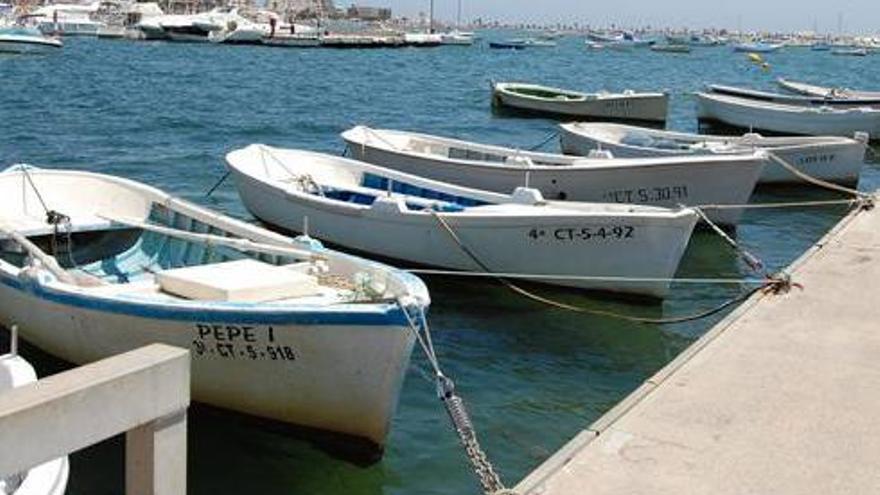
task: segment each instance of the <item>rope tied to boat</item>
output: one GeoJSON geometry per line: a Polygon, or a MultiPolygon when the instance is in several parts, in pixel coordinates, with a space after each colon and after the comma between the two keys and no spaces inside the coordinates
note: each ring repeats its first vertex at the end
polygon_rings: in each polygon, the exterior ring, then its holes
{"type": "Polygon", "coordinates": [[[792,287],[791,281],[782,275],[763,273],[763,264],[760,259],[739,246],[716,225],[710,222],[743,257],[749,266],[762,275],[762,279],[757,286],[712,308],[692,314],[678,317],[658,318],[638,317],[610,311],[584,307],[558,301],[536,294],[517,285],[506,279],[501,275],[493,274],[490,268],[467,246],[463,242],[454,230],[438,212],[431,211],[431,213],[445,231],[465,254],[481,269],[514,292],[533,300],[557,308],[579,313],[612,318],[642,324],[678,324],[707,318],[747,299],[758,292],[770,289],[770,293],[778,293],[787,292],[786,287],[792,287]]]}
{"type": "Polygon", "coordinates": [[[535,145],[528,148],[528,151],[536,151],[542,148],[550,142],[555,138],[556,138],[560,135],[560,131],[557,130],[552,132],[552,133],[539,143],[535,145]]]}
{"type": "Polygon", "coordinates": [[[409,327],[423,351],[434,372],[437,396],[443,404],[464,449],[467,457],[485,495],[515,494],[505,487],[501,479],[479,442],[474,425],[470,417],[463,399],[457,394],[454,381],[442,372],[433,344],[430,330],[424,308],[417,304],[408,303],[400,297],[397,302],[406,318],[409,327]],[[414,308],[417,313],[417,317],[413,317],[410,313],[410,308],[414,308]]]}

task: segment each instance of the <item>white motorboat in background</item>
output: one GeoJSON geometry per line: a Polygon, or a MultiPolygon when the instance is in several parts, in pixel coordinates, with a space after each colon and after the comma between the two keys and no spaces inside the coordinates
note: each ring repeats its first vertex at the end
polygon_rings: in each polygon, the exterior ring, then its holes
{"type": "Polygon", "coordinates": [[[873,138],[880,135],[880,109],[868,107],[842,108],[827,106],[813,106],[791,105],[718,94],[701,92],[696,94],[698,105],[698,119],[718,122],[735,127],[787,134],[821,136],[838,136],[849,137],[858,132],[866,133],[873,138]]]}
{"type": "Polygon", "coordinates": [[[581,118],[635,120],[662,122],[666,120],[668,101],[668,95],[660,92],[641,93],[629,90],[619,93],[600,92],[594,93],[585,93],[532,84],[499,82],[492,84],[492,100],[494,105],[543,115],[581,118]]]}
{"type": "Polygon", "coordinates": [[[381,264],[321,248],[312,240],[293,240],[178,199],[146,185],[112,176],[78,171],[39,169],[18,165],[0,174],[0,325],[19,324],[22,337],[41,348],[74,363],[86,363],[155,342],[191,349],[193,399],[256,416],[349,436],[380,449],[388,433],[415,338],[404,311],[423,312],[429,303],[427,290],[419,278],[381,264]]]}
{"type": "Polygon", "coordinates": [[[39,54],[53,53],[58,51],[64,46],[61,40],[43,35],[40,31],[34,28],[29,28],[18,26],[12,26],[8,27],[0,27],[0,53],[39,54]]]}
{"type": "Polygon", "coordinates": [[[337,156],[257,145],[228,153],[226,160],[246,208],[261,221],[291,231],[300,230],[308,218],[309,234],[327,242],[364,252],[413,263],[458,270],[555,276],[560,278],[535,277],[529,280],[583,289],[610,291],[661,298],[665,297],[698,217],[693,210],[628,205],[546,201],[536,189],[518,188],[510,194],[490,193],[430,180],[337,156]],[[587,277],[625,277],[659,279],[648,281],[596,280],[587,277]]]}
{"type": "MultiPolygon", "coordinates": [[[[765,137],[755,133],[748,133],[741,136],[718,136],[682,133],[609,123],[570,123],[560,125],[560,140],[563,153],[585,156],[598,149],[607,151],[620,158],[696,155],[725,155],[751,153],[758,149],[768,151],[810,176],[828,181],[848,184],[857,183],[866,152],[868,137],[863,134],[856,135],[855,139],[843,137],[765,137]]],[[[759,179],[759,183],[804,183],[802,179],[771,160],[765,167],[759,179]]]]}
{"type": "MultiPolygon", "coordinates": [[[[342,133],[350,154],[353,158],[421,177],[462,186],[508,194],[517,187],[525,186],[537,189],[548,199],[612,203],[631,203],[674,208],[680,205],[723,204],[746,204],[766,161],[765,153],[757,152],[747,155],[719,156],[696,156],[617,159],[603,153],[594,154],[588,158],[526,151],[410,132],[374,129],[358,126],[342,133]]],[[[743,212],[739,209],[732,208],[706,211],[710,218],[722,224],[735,225],[743,212]]]]}
{"type": "Polygon", "coordinates": [[[100,6],[100,2],[95,2],[87,5],[73,4],[51,4],[43,6],[23,18],[30,23],[34,23],[40,31],[46,34],[69,36],[96,36],[99,30],[105,23],[98,21],[93,18],[100,6]]]}
{"type": "MultiPolygon", "coordinates": [[[[34,467],[25,472],[19,473],[0,479],[0,493],[12,495],[63,495],[66,490],[69,474],[69,464],[68,457],[64,456],[44,463],[34,467]]],[[[35,370],[29,362],[17,353],[17,336],[13,330],[11,338],[11,352],[0,356],[0,395],[16,388],[37,382],[37,375],[35,370]]]]}

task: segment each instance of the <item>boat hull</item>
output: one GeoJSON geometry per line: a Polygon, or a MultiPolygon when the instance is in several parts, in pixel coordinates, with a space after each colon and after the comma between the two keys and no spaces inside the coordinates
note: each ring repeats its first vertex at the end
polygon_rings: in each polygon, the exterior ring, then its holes
{"type": "Polygon", "coordinates": [[[5,325],[18,324],[23,337],[48,352],[75,363],[87,363],[156,342],[190,349],[192,358],[192,393],[195,400],[252,415],[359,438],[380,449],[385,442],[414,340],[401,310],[395,307],[383,312],[354,313],[340,310],[271,312],[263,314],[233,310],[185,309],[98,298],[23,280],[4,273],[0,278],[0,322],[5,325]]]}
{"type": "Polygon", "coordinates": [[[0,53],[36,54],[48,54],[58,52],[63,46],[59,43],[51,43],[39,41],[33,42],[14,39],[10,39],[0,36],[0,53]]]}
{"type": "Polygon", "coordinates": [[[434,215],[428,213],[374,208],[353,208],[346,204],[334,205],[290,193],[232,168],[234,178],[243,202],[249,211],[261,221],[292,231],[297,231],[308,217],[310,235],[341,246],[415,264],[478,272],[486,271],[465,249],[474,254],[485,267],[496,273],[533,274],[585,277],[621,277],[651,278],[667,280],[625,282],[617,280],[531,279],[535,281],[583,289],[622,293],[659,298],[665,297],[688,242],[697,217],[692,214],[680,214],[661,217],[603,214],[566,214],[562,204],[558,215],[539,214],[539,209],[521,207],[507,215],[490,213],[495,206],[482,207],[491,211],[454,214],[442,214],[443,220],[460,240],[460,245],[434,215]]]}
{"type": "Polygon", "coordinates": [[[698,120],[715,121],[732,126],[745,129],[763,130],[783,134],[822,136],[838,136],[847,137],[852,136],[857,132],[866,132],[873,140],[880,136],[880,111],[863,108],[859,108],[842,111],[828,111],[822,108],[800,107],[785,105],[769,104],[765,106],[758,104],[749,104],[745,99],[698,94],[698,120]]]}
{"type": "MultiPolygon", "coordinates": [[[[764,160],[747,160],[735,157],[729,161],[710,160],[677,164],[649,165],[636,167],[560,166],[527,168],[515,166],[493,165],[480,166],[448,162],[427,156],[398,153],[377,147],[348,141],[348,150],[353,158],[407,173],[449,183],[508,194],[516,188],[525,184],[540,190],[546,198],[593,202],[632,203],[675,208],[681,205],[724,204],[747,204],[764,164],[764,160]]],[[[742,213],[739,208],[706,211],[713,221],[727,225],[737,225],[742,213]]]]}
{"type": "MultiPolygon", "coordinates": [[[[796,144],[768,147],[757,145],[751,149],[766,149],[810,176],[828,181],[845,184],[857,183],[863,165],[866,148],[865,143],[854,140],[840,140],[836,139],[825,143],[807,144],[796,144]]],[[[716,153],[707,149],[673,150],[635,146],[578,133],[562,127],[560,133],[561,150],[566,154],[586,156],[594,149],[603,149],[620,158],[642,158],[690,155],[732,154],[736,152],[724,152],[716,153]]],[[[771,161],[764,168],[758,180],[760,184],[803,183],[802,180],[778,164],[771,161]]],[[[748,145],[743,144],[739,152],[749,151],[748,145]]],[[[722,142],[723,138],[719,137],[718,142],[722,142]]],[[[738,139],[732,136],[730,140],[738,139]]]]}
{"type": "Polygon", "coordinates": [[[493,92],[493,102],[495,106],[538,114],[576,118],[661,122],[666,120],[668,101],[668,95],[662,94],[645,96],[639,95],[613,95],[603,96],[593,99],[570,101],[528,97],[511,92],[497,89],[493,92]]]}

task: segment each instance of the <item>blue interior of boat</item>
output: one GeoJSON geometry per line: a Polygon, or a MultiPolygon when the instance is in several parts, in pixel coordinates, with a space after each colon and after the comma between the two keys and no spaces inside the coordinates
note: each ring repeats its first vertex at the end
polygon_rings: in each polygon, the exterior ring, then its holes
{"type": "MultiPolygon", "coordinates": [[[[136,228],[112,226],[101,230],[75,233],[68,237],[63,232],[56,236],[51,234],[30,238],[47,253],[53,254],[63,268],[74,268],[110,283],[126,283],[148,278],[155,272],[169,269],[230,261],[250,257],[273,265],[288,264],[297,261],[291,257],[252,253],[244,253],[233,248],[186,240],[136,228]]],[[[158,204],[153,204],[147,223],[189,232],[222,236],[230,236],[227,232],[158,204]]],[[[8,261],[22,267],[26,256],[19,252],[4,251],[0,254],[8,261]]]]}
{"type": "Polygon", "coordinates": [[[420,211],[428,208],[440,212],[459,212],[471,207],[486,205],[489,203],[469,197],[454,195],[407,183],[372,174],[364,174],[361,183],[361,189],[353,190],[322,186],[320,193],[329,198],[340,201],[364,205],[371,205],[376,199],[389,191],[407,196],[406,205],[409,210],[420,211]]]}

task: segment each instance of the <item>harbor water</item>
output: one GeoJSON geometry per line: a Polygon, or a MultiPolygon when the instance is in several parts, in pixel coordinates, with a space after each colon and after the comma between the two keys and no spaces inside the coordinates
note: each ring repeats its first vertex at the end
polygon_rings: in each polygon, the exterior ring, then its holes
{"type": "MultiPolygon", "coordinates": [[[[728,47],[697,48],[684,55],[648,51],[588,51],[580,38],[561,39],[558,47],[517,51],[489,50],[486,46],[363,50],[288,49],[67,38],[62,52],[52,56],[0,56],[0,167],[23,161],[37,166],[81,168],[131,178],[238,217],[249,219],[230,180],[207,199],[204,193],[224,174],[223,154],[254,142],[340,153],[344,149],[338,133],[356,124],[410,130],[527,148],[542,142],[556,130],[554,121],[494,115],[490,108],[489,80],[517,80],[585,90],[668,90],[671,95],[669,128],[693,132],[697,127],[692,92],[711,82],[771,89],[777,76],[855,88],[876,89],[880,57],[837,57],[796,47],[765,56],[771,68],[765,71],[728,47]]],[[[482,444],[510,486],[649,377],[716,322],[722,315],[678,325],[656,326],[570,313],[527,300],[496,283],[467,278],[427,277],[433,300],[430,318],[439,359],[470,407],[482,444]]],[[[268,494],[474,494],[478,489],[428,376],[426,359],[415,351],[383,460],[368,465],[342,460],[302,438],[226,413],[195,407],[189,415],[189,492],[199,494],[244,492],[268,494]]],[[[820,237],[847,211],[844,207],[749,210],[735,236],[739,242],[763,260],[771,272],[783,268],[820,237]]],[[[571,303],[638,316],[674,316],[698,312],[739,294],[739,287],[681,284],[662,305],[615,301],[573,292],[539,287],[539,293],[571,303]]],[[[72,455],[69,495],[123,492],[123,443],[116,439],[72,455]]],[[[696,232],[678,274],[682,277],[746,277],[752,274],[716,234],[696,232]]],[[[840,194],[809,188],[760,188],[753,202],[795,201],[840,198],[840,194]]],[[[69,366],[26,345],[24,352],[43,375],[69,366]]],[[[860,189],[873,190],[880,186],[880,164],[868,163],[863,169],[860,189]]]]}

